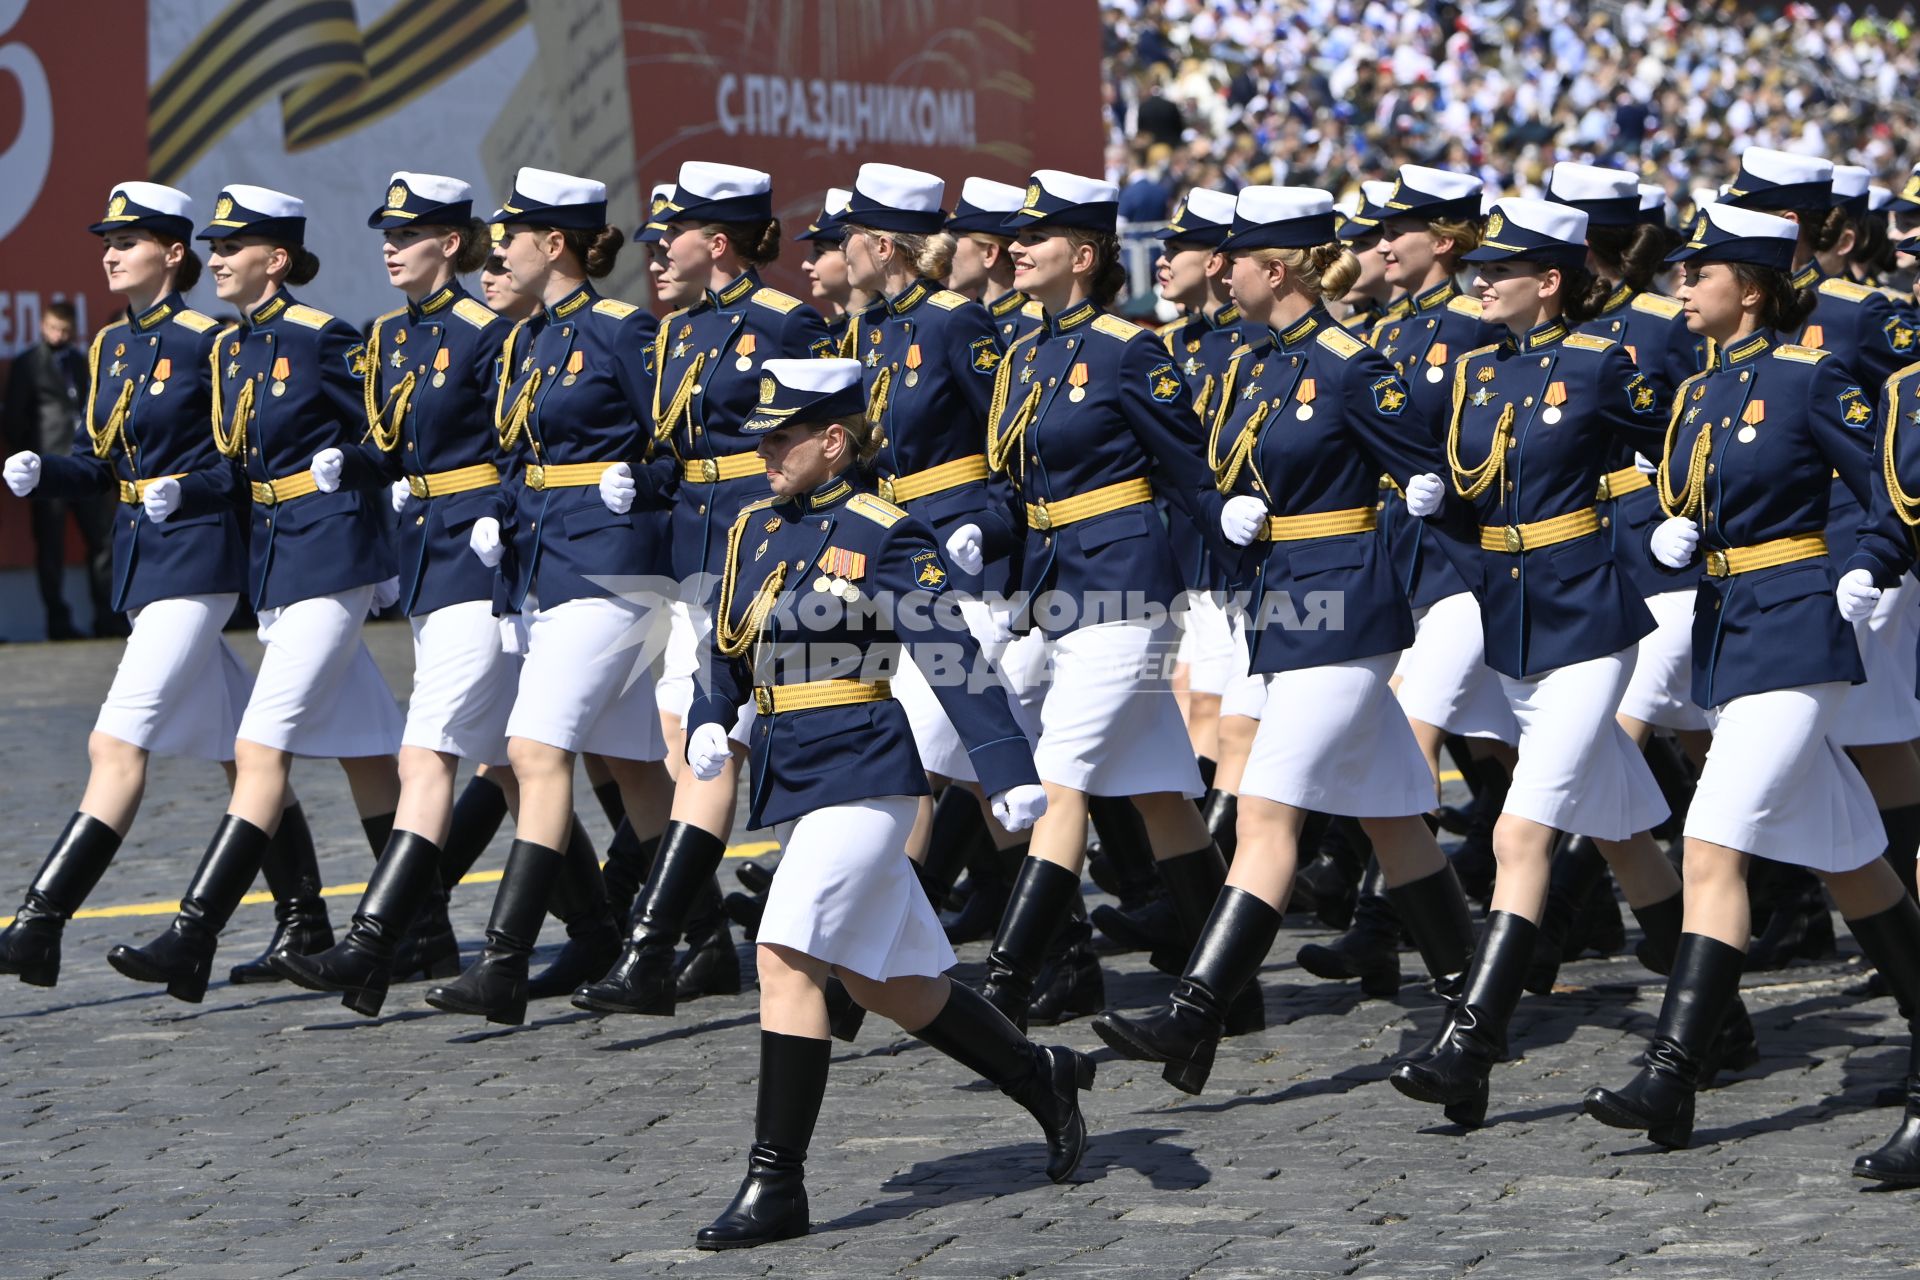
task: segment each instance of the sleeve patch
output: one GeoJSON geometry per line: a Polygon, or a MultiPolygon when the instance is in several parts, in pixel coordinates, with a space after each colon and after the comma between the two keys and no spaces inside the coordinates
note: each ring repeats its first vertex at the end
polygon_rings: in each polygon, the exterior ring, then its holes
{"type": "Polygon", "coordinates": [[[1864,427],[1871,423],[1874,413],[1873,407],[1866,397],[1862,388],[1858,386],[1850,386],[1837,397],[1840,404],[1843,421],[1850,427],[1864,427]]]}
{"type": "Polygon", "coordinates": [[[930,592],[938,593],[946,591],[949,576],[936,550],[929,548],[915,552],[911,559],[914,581],[916,586],[930,592]]]}
{"type": "Polygon", "coordinates": [[[815,340],[809,348],[810,356],[814,358],[833,358],[838,355],[837,345],[831,336],[815,340]]]}
{"type": "Polygon", "coordinates": [[[1390,375],[1374,381],[1371,385],[1371,389],[1377,409],[1384,414],[1397,415],[1404,409],[1407,399],[1407,390],[1399,377],[1390,375]]]}
{"type": "Polygon", "coordinates": [[[1897,315],[1883,327],[1890,348],[1897,353],[1906,354],[1913,352],[1916,338],[1916,328],[1903,317],[1897,315]]]}
{"type": "Polygon", "coordinates": [[[1151,395],[1157,401],[1168,403],[1176,400],[1183,385],[1182,381],[1177,375],[1172,364],[1160,364],[1148,373],[1147,378],[1151,395]]]}
{"type": "Polygon", "coordinates": [[[346,350],[344,357],[347,367],[356,379],[363,379],[366,375],[367,370],[366,351],[366,343],[357,343],[346,350]]]}
{"type": "Polygon", "coordinates": [[[976,339],[969,346],[970,365],[975,373],[990,377],[994,375],[999,365],[1000,353],[994,339],[990,336],[976,339]]]}
{"type": "Polygon", "coordinates": [[[1637,414],[1645,414],[1655,411],[1658,396],[1644,375],[1635,374],[1626,385],[1631,408],[1637,414]]]}

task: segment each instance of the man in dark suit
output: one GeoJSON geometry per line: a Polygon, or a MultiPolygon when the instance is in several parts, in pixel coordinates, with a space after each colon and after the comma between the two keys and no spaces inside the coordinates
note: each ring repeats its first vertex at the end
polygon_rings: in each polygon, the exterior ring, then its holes
{"type": "MultiPolygon", "coordinates": [[[[40,341],[14,357],[6,386],[5,415],[8,449],[63,454],[72,451],[89,379],[86,356],[78,344],[75,309],[70,302],[49,303],[40,325],[40,341]]],[[[72,501],[36,496],[31,499],[30,522],[36,549],[36,574],[51,640],[80,638],[63,593],[63,581],[66,519],[71,512],[86,547],[94,630],[97,635],[124,635],[126,623],[110,610],[113,501],[109,496],[72,501]]]]}

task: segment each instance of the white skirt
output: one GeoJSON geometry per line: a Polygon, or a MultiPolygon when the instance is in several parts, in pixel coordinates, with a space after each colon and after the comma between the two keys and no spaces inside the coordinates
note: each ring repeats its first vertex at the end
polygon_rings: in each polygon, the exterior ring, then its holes
{"type": "Polygon", "coordinates": [[[239,724],[255,680],[221,634],[239,596],[233,592],[156,600],[131,613],[132,628],[110,688],[93,729],[154,754],[220,761],[232,761],[239,724]]]}
{"type": "Polygon", "coordinates": [[[361,637],[362,629],[373,598],[372,584],[260,612],[258,637],[266,649],[256,681],[236,737],[303,757],[344,759],[394,754],[399,747],[405,722],[390,689],[361,637]]]}
{"type": "Polygon", "coordinates": [[[919,809],[917,797],[889,796],[825,807],[774,828],[783,852],[756,937],[759,944],[783,946],[876,981],[906,976],[936,977],[954,965],[957,959],[913,870],[905,848],[919,809]]]}
{"type": "Polygon", "coordinates": [[[506,725],[515,700],[520,660],[504,650],[501,629],[489,601],[470,601],[451,605],[411,619],[414,640],[415,673],[402,744],[493,765],[506,765],[506,725]]]}
{"type": "Polygon", "coordinates": [[[1258,721],[1263,718],[1267,699],[1266,677],[1259,674],[1248,673],[1231,682],[1222,696],[1221,717],[1240,717],[1258,721]]]}
{"type": "Polygon", "coordinates": [[[1900,586],[1883,592],[1870,617],[1853,625],[1867,678],[1866,683],[1851,687],[1835,724],[1834,738],[1844,747],[1908,742],[1920,737],[1920,700],[1916,699],[1916,643],[1920,638],[1920,586],[1907,574],[1900,586]]]}
{"type": "Polygon", "coordinates": [[[571,752],[589,752],[624,760],[655,761],[665,757],[665,743],[656,708],[647,638],[666,601],[652,596],[630,600],[614,597],[580,598],[543,610],[531,596],[516,621],[526,651],[506,732],[509,738],[524,738],[571,752]]]}
{"type": "MultiPolygon", "coordinates": [[[[891,682],[892,691],[906,713],[917,751],[924,767],[929,773],[960,781],[977,781],[977,774],[964,745],[922,671],[904,651],[891,682]]],[[[990,663],[1007,649],[1009,641],[992,615],[988,605],[980,600],[968,598],[957,601],[960,612],[983,655],[990,663]]],[[[1033,732],[1019,708],[1019,699],[998,663],[994,663],[1016,718],[1031,740],[1033,732]]]]}
{"type": "Polygon", "coordinates": [[[1395,674],[1400,679],[1397,695],[1405,715],[1458,736],[1495,739],[1512,745],[1519,734],[1499,675],[1485,665],[1484,635],[1479,606],[1471,592],[1460,592],[1437,601],[1417,614],[1415,643],[1401,654],[1395,674]]]}
{"type": "Polygon", "coordinates": [[[1834,682],[1742,696],[1715,709],[1710,719],[1715,734],[1685,824],[1685,835],[1773,860],[1825,872],[1849,872],[1872,862],[1886,848],[1886,837],[1873,797],[1858,769],[1828,734],[1844,713],[1850,685],[1834,682]]]}
{"type": "Polygon", "coordinates": [[[1247,673],[1248,661],[1246,647],[1237,635],[1226,609],[1211,592],[1190,590],[1187,594],[1188,607],[1183,616],[1177,661],[1188,668],[1188,688],[1195,693],[1222,696],[1236,679],[1247,673]]]}
{"type": "Polygon", "coordinates": [[[1246,765],[1239,793],[1331,815],[1361,817],[1398,817],[1422,814],[1435,807],[1435,780],[1407,719],[1388,685],[1398,654],[1389,654],[1329,665],[1270,674],[1265,679],[1271,713],[1263,717],[1246,765]]]}
{"type": "Polygon", "coordinates": [[[1517,762],[1503,811],[1572,834],[1621,841],[1655,826],[1670,813],[1644,757],[1614,718],[1631,673],[1634,652],[1631,648],[1612,655],[1571,664],[1528,679],[1501,676],[1519,730],[1517,762]]]}
{"type": "Polygon", "coordinates": [[[695,686],[695,678],[708,645],[711,631],[711,617],[703,605],[676,600],[669,603],[665,616],[666,633],[655,694],[660,711],[684,720],[690,708],[695,686]]]}
{"type": "Polygon", "coordinates": [[[1046,781],[1094,795],[1123,796],[1171,792],[1197,798],[1203,791],[1199,769],[1170,682],[1171,661],[1177,640],[1171,621],[1157,626],[1124,621],[1084,627],[1046,643],[1047,677],[1039,710],[1039,739],[1034,754],[1037,772],[1046,781]]]}
{"type": "Polygon", "coordinates": [[[1707,713],[1691,699],[1691,652],[1696,590],[1691,588],[1666,592],[1649,597],[1646,602],[1657,623],[1655,630],[1639,640],[1633,670],[1618,713],[1645,723],[1674,730],[1699,730],[1707,728],[1707,713]]]}

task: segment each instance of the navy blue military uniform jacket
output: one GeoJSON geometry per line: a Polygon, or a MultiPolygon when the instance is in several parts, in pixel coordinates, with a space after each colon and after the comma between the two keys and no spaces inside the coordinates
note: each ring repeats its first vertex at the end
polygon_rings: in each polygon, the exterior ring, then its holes
{"type": "MultiPolygon", "coordinates": [[[[1248,341],[1248,330],[1237,307],[1230,303],[1212,313],[1190,314],[1157,331],[1162,343],[1185,378],[1202,423],[1210,422],[1219,406],[1217,398],[1218,382],[1234,352],[1248,341]]],[[[1163,513],[1182,577],[1189,589],[1223,591],[1228,587],[1225,567],[1211,552],[1212,545],[1183,510],[1170,504],[1163,495],[1157,495],[1156,504],[1163,513]]]]}
{"type": "Polygon", "coordinates": [[[1917,550],[1915,527],[1920,520],[1920,436],[1920,362],[1901,369],[1882,387],[1876,419],[1881,425],[1869,487],[1870,497],[1855,548],[1841,570],[1868,569],[1882,588],[1895,587],[1914,564],[1917,550]]]}
{"type": "MultiPolygon", "coordinates": [[[[1712,367],[1681,385],[1675,399],[1665,471],[1666,498],[1701,525],[1700,553],[1710,559],[1729,548],[1750,548],[1782,538],[1822,534],[1828,522],[1829,479],[1835,470],[1858,502],[1869,501],[1874,404],[1827,353],[1793,345],[1777,345],[1771,332],[1761,332],[1716,353],[1712,367]]],[[[1865,678],[1853,630],[1840,616],[1832,599],[1836,576],[1830,556],[1818,554],[1753,571],[1700,578],[1694,617],[1692,698],[1700,707],[1717,707],[1746,694],[1837,681],[1859,683],[1865,678]]]]}
{"type": "Polygon", "coordinates": [[[1326,310],[1318,307],[1280,332],[1261,330],[1258,339],[1235,353],[1219,384],[1219,409],[1212,426],[1208,455],[1223,493],[1258,496],[1287,525],[1240,552],[1234,586],[1247,588],[1251,671],[1262,673],[1318,666],[1399,651],[1412,642],[1414,631],[1409,601],[1394,577],[1382,540],[1373,531],[1379,478],[1384,471],[1402,484],[1413,475],[1444,471],[1438,442],[1402,425],[1410,404],[1406,384],[1382,356],[1335,323],[1326,310]]]}
{"type": "MultiPolygon", "coordinates": [[[[1454,365],[1448,446],[1456,490],[1471,500],[1486,536],[1504,539],[1502,531],[1558,517],[1594,512],[1598,481],[1621,444],[1654,456],[1665,439],[1654,392],[1617,342],[1573,333],[1559,320],[1462,356],[1454,365]]],[[[1520,529],[1521,551],[1479,551],[1477,593],[1481,604],[1487,665],[1505,675],[1524,678],[1627,649],[1654,628],[1653,618],[1615,556],[1603,525],[1591,532],[1559,542],[1531,542],[1520,529]]],[[[1466,578],[1472,559],[1456,557],[1466,578]]]]}
{"type": "MultiPolygon", "coordinates": [[[[1444,434],[1450,410],[1451,364],[1466,352],[1500,341],[1504,331],[1481,320],[1479,300],[1462,296],[1451,279],[1434,288],[1396,303],[1373,332],[1370,342],[1406,383],[1411,402],[1399,429],[1420,441],[1438,443],[1444,434]]],[[[1409,513],[1402,494],[1390,487],[1381,496],[1381,530],[1396,577],[1413,607],[1422,608],[1470,588],[1439,543],[1435,529],[1409,513]]]]}
{"type": "Polygon", "coordinates": [[[383,581],[396,573],[386,532],[384,497],[344,485],[334,493],[313,492],[310,467],[314,455],[327,448],[349,449],[366,433],[363,380],[364,344],[352,326],[281,291],[253,310],[242,324],[221,331],[214,359],[220,368],[215,387],[214,428],[221,449],[242,461],[252,492],[250,591],[255,610],[269,609],[383,581]]]}
{"type": "Polygon", "coordinates": [[[1167,499],[1188,514],[1207,537],[1218,538],[1221,499],[1204,461],[1205,440],[1184,378],[1151,332],[1082,302],[1015,343],[1002,361],[988,422],[988,455],[1002,509],[982,525],[987,553],[1020,552],[1019,581],[1032,606],[1015,625],[1057,636],[1091,623],[1140,615],[1139,605],[1168,609],[1185,588],[1163,525],[1146,494],[1085,518],[1070,518],[1062,504],[1123,483],[1144,492],[1156,467],[1167,499]]]}
{"type": "Polygon", "coordinates": [[[588,283],[514,327],[503,350],[501,444],[517,456],[508,488],[513,497],[512,558],[502,564],[508,608],[518,611],[532,592],[543,609],[575,599],[611,596],[618,588],[607,580],[669,572],[667,513],[676,483],[670,457],[654,455],[651,436],[652,344],[658,326],[652,314],[627,302],[601,298],[588,283]],[[616,513],[603,504],[596,479],[577,484],[547,484],[545,467],[580,467],[583,479],[618,461],[631,464],[638,492],[630,512],[616,513]]]}
{"type": "Polygon", "coordinates": [[[836,347],[823,319],[811,306],[762,283],[750,269],[692,307],[670,313],[654,338],[652,420],[657,448],[670,448],[682,466],[671,522],[673,573],[683,581],[702,572],[719,573],[724,537],[741,507],[769,496],[764,464],[755,456],[757,440],[740,431],[758,400],[759,364],[769,358],[811,358],[834,355],[836,347]]]}
{"type": "Polygon", "coordinates": [[[904,709],[892,698],[783,710],[781,686],[828,680],[876,682],[897,669],[902,646],[924,673],[963,742],[987,794],[1038,781],[1028,743],[958,610],[949,569],[926,523],[841,477],[800,498],[755,505],[741,512],[727,538],[723,577],[710,605],[715,621],[710,665],[698,678],[689,724],[732,727],[740,704],[756,689],[773,688],[752,729],[751,827],[789,821],[826,806],[883,796],[928,794],[927,782],[904,709]]]}
{"type": "Polygon", "coordinates": [[[399,515],[396,540],[403,611],[411,617],[457,603],[493,599],[497,574],[471,554],[468,542],[473,523],[486,516],[508,523],[508,498],[498,481],[503,462],[494,425],[501,347],[511,323],[471,296],[456,282],[377,320],[369,336],[365,365],[367,406],[379,426],[368,443],[347,451],[342,484],[365,488],[406,478],[411,491],[399,515]],[[489,467],[495,480],[484,483],[489,467]]]}
{"type": "Polygon", "coordinates": [[[115,517],[113,609],[129,612],[157,599],[243,591],[246,579],[245,489],[238,469],[217,450],[209,426],[216,321],[189,308],[181,295],[173,292],[136,317],[126,316],[102,328],[91,346],[89,385],[82,428],[76,432],[71,455],[44,454],[39,492],[49,497],[72,498],[117,491],[123,499],[115,517]],[[163,476],[179,477],[181,505],[167,521],[156,524],[145,518],[134,484],[163,476]]]}

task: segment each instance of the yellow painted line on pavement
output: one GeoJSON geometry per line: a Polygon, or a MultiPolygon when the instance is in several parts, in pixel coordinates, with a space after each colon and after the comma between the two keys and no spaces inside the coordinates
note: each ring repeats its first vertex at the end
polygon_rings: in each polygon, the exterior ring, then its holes
{"type": "MultiPolygon", "coordinates": [[[[106,919],[151,916],[171,916],[179,910],[178,900],[164,900],[84,908],[76,914],[75,919],[106,919]]],[[[750,858],[773,852],[779,847],[775,841],[756,841],[731,846],[725,851],[726,858],[750,858]]],[[[365,881],[325,887],[320,891],[323,897],[359,897],[367,888],[365,881]]],[[[502,870],[470,872],[461,882],[462,886],[496,883],[502,878],[502,870]]],[[[241,905],[267,905],[274,901],[271,892],[253,892],[241,898],[241,905]]],[[[0,917],[0,928],[12,922],[13,916],[0,917]]]]}

